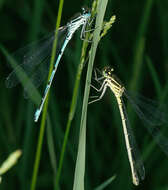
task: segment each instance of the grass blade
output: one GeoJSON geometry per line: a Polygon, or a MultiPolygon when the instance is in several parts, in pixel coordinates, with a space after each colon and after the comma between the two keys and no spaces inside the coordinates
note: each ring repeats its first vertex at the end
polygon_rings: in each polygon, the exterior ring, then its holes
{"type": "MultiPolygon", "coordinates": [[[[31,84],[30,81],[28,77],[22,68],[20,67],[17,71],[16,73],[18,78],[22,85],[23,87],[27,84],[28,80],[31,86],[31,88],[33,92],[32,94],[35,96],[30,95],[31,96],[29,96],[31,100],[36,104],[38,104],[39,100],[41,97],[41,96],[38,91],[34,86],[32,82],[31,84]]],[[[1,50],[4,54],[9,62],[9,64],[13,67],[11,68],[15,68],[19,66],[18,65],[16,61],[14,60],[12,56],[10,56],[10,55],[2,45],[0,45],[0,48],[1,50]]],[[[28,94],[29,95],[29,91],[28,94]]]]}
{"type": "Polygon", "coordinates": [[[162,86],[161,88],[161,82],[160,84],[159,78],[155,69],[149,56],[146,56],[146,59],[147,65],[149,69],[152,79],[154,83],[154,85],[156,89],[157,96],[160,97],[162,90],[161,91],[162,86]]]}
{"type": "MultiPolygon", "coordinates": [[[[30,189],[33,190],[35,189],[37,180],[37,177],[39,166],[41,154],[43,140],[45,128],[45,124],[47,115],[47,111],[49,96],[49,92],[46,98],[46,100],[44,104],[44,108],[42,116],[42,118],[40,126],[40,132],[39,134],[37,147],[35,159],[33,172],[31,185],[30,189]]],[[[50,67],[49,71],[48,80],[49,80],[53,67],[55,57],[56,53],[57,39],[58,29],[60,25],[62,12],[64,0],[61,0],[59,4],[58,17],[57,16],[56,27],[55,38],[53,44],[52,53],[50,63],[50,67]]]]}
{"type": "MultiPolygon", "coordinates": [[[[78,94],[80,82],[82,72],[85,60],[88,45],[88,41],[90,38],[90,36],[87,32],[86,37],[86,39],[83,43],[81,56],[80,60],[80,64],[78,66],[75,83],[73,92],[71,104],[69,114],[65,133],[62,147],[61,152],[60,158],[57,175],[56,174],[55,189],[57,189],[58,188],[59,182],[60,177],[63,164],[64,156],[66,148],[67,143],[72,121],[73,120],[76,109],[77,100],[78,98],[78,94]]],[[[95,15],[95,11],[94,10],[96,6],[96,1],[94,1],[92,6],[92,10],[93,16],[95,15]]]]}
{"type": "Polygon", "coordinates": [[[138,83],[141,77],[141,72],[143,60],[143,56],[145,47],[145,36],[147,28],[150,15],[153,3],[153,0],[146,0],[145,3],[144,12],[142,16],[141,24],[140,24],[137,36],[134,51],[133,62],[133,66],[132,70],[133,70],[132,76],[130,80],[131,81],[129,86],[129,90],[132,91],[138,90],[137,87],[138,87],[137,83],[138,83]]]}
{"type": "Polygon", "coordinates": [[[57,162],[55,150],[54,144],[53,133],[50,119],[48,116],[47,121],[47,137],[48,149],[50,157],[51,164],[53,171],[55,177],[57,170],[57,162]]]}
{"type": "Polygon", "coordinates": [[[94,60],[95,59],[96,51],[100,37],[101,27],[103,23],[103,20],[107,4],[108,0],[98,0],[97,13],[95,30],[93,36],[93,40],[91,48],[91,53],[88,66],[86,81],[85,86],[84,98],[83,103],[81,120],[80,129],[79,140],[77,158],[75,172],[73,188],[73,190],[80,190],[78,189],[84,190],[84,185],[85,165],[85,156],[86,136],[86,124],[87,108],[89,95],[91,79],[92,72],[94,60]]]}
{"type": "Polygon", "coordinates": [[[93,190],[102,190],[106,188],[116,177],[115,175],[111,177],[104,182],[96,188],[93,190]]]}
{"type": "Polygon", "coordinates": [[[31,24],[30,30],[29,34],[30,32],[30,39],[32,40],[36,39],[37,35],[38,34],[41,23],[42,15],[44,7],[45,1],[46,0],[35,0],[34,3],[34,9],[32,19],[30,24],[31,24]]]}

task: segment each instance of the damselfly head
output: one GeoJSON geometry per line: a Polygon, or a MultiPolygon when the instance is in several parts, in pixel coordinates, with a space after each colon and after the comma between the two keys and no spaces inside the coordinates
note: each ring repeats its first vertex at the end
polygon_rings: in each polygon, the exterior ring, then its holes
{"type": "Polygon", "coordinates": [[[86,6],[84,6],[81,8],[83,12],[83,14],[88,14],[86,13],[90,14],[91,10],[86,6]]]}
{"type": "Polygon", "coordinates": [[[85,18],[83,19],[88,20],[90,18],[91,14],[89,9],[87,8],[82,7],[82,15],[81,13],[77,13],[72,17],[69,19],[69,22],[71,22],[76,19],[81,18],[79,19],[83,18],[81,19],[85,18]]]}
{"type": "Polygon", "coordinates": [[[104,77],[111,77],[113,73],[114,69],[108,66],[107,66],[103,68],[102,73],[104,77]]]}

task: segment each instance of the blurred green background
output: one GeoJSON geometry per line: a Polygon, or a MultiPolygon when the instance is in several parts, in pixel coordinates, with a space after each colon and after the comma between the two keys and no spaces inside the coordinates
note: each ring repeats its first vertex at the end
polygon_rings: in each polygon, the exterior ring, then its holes
{"type": "MultiPolygon", "coordinates": [[[[116,15],[116,20],[111,29],[99,44],[94,67],[101,69],[107,65],[114,67],[115,72],[129,90],[135,92],[139,92],[145,96],[154,99],[158,101],[167,103],[168,85],[167,87],[168,73],[168,0],[148,0],[138,1],[128,0],[122,1],[112,0],[108,2],[105,18],[107,21],[112,15],[116,15]]],[[[131,174],[124,139],[119,111],[112,93],[108,91],[102,101],[96,103],[88,106],[87,137],[86,167],[85,182],[86,189],[92,189],[100,184],[111,176],[116,175],[116,179],[105,189],[144,189],[161,190],[168,189],[168,184],[167,180],[168,172],[168,159],[166,156],[155,143],[143,126],[143,124],[130,108],[129,111],[129,116],[139,149],[142,155],[146,171],[146,177],[139,187],[135,187],[132,183],[131,174]]],[[[39,123],[35,124],[33,119],[36,106],[29,100],[24,99],[23,94],[23,89],[20,84],[16,88],[10,89],[5,88],[5,79],[12,70],[4,54],[0,52],[0,138],[0,164],[4,161],[10,153],[17,149],[22,149],[23,154],[17,165],[4,175],[0,185],[0,189],[30,189],[36,147],[39,130],[39,123]]],[[[82,43],[80,39],[80,30],[74,36],[67,48],[58,68],[56,76],[52,86],[48,109],[51,119],[51,127],[47,127],[43,147],[37,184],[37,189],[53,189],[54,178],[53,157],[58,161],[62,144],[69,111],[77,68],[79,63],[82,43]]],[[[58,8],[58,1],[33,0],[17,0],[13,1],[7,0],[0,0],[0,45],[6,48],[10,55],[18,49],[31,42],[36,40],[54,30],[58,8]]],[[[60,184],[60,189],[72,189],[78,142],[81,111],[87,66],[87,63],[83,70],[77,107],[75,116],[73,120],[63,166],[60,184]]],[[[83,5],[91,6],[91,1],[85,1],[65,0],[64,5],[61,25],[65,25],[67,22],[75,13],[80,12],[83,5]]],[[[167,125],[161,127],[165,134],[168,133],[167,125]]],[[[92,95],[95,95],[93,90],[91,90],[92,95]]]]}

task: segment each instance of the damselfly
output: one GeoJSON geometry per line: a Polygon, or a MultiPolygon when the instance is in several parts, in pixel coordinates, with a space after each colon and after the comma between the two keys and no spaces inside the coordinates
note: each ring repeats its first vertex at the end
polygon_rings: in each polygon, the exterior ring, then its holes
{"type": "MultiPolygon", "coordinates": [[[[9,75],[6,80],[6,86],[9,88],[16,86],[17,83],[19,83],[19,80],[17,76],[17,72],[22,68],[31,79],[31,81],[35,87],[38,87],[45,78],[47,75],[49,66],[46,62],[47,61],[49,60],[49,54],[51,54],[51,50],[54,39],[54,32],[53,34],[49,36],[49,38],[43,40],[35,47],[29,46],[30,50],[23,56],[22,64],[17,66],[9,75]],[[41,65],[39,69],[36,68],[41,64],[43,65],[44,61],[45,62],[45,66],[41,67],[41,65]]],[[[68,22],[66,26],[60,27],[58,32],[58,36],[62,35],[63,32],[65,34],[64,39],[62,47],[58,51],[59,53],[56,59],[54,67],[47,85],[45,91],[38,109],[36,110],[34,118],[34,121],[37,122],[42,110],[45,101],[55,74],[59,63],[61,58],[68,43],[71,39],[76,30],[80,28],[80,26],[82,26],[81,33],[81,39],[84,39],[86,30],[86,26],[91,15],[90,12],[83,8],[83,13],[79,16],[68,22]]],[[[25,91],[30,91],[30,87],[29,83],[24,87],[25,91]]],[[[61,40],[58,37],[59,41],[61,40]]]]}
{"type": "Polygon", "coordinates": [[[122,122],[123,129],[125,140],[128,156],[129,161],[131,169],[133,184],[138,185],[139,185],[139,181],[144,179],[145,177],[145,171],[143,163],[140,157],[140,155],[135,141],[132,129],[131,129],[123,99],[123,95],[128,98],[128,99],[132,105],[138,115],[142,120],[148,124],[147,128],[163,151],[168,155],[168,139],[162,135],[162,133],[154,126],[156,125],[165,124],[168,120],[168,116],[165,111],[161,107],[159,108],[157,103],[153,101],[142,96],[133,97],[125,88],[121,83],[117,77],[113,74],[113,68],[107,67],[105,67],[102,72],[102,76],[98,78],[96,72],[95,73],[95,80],[101,83],[101,87],[98,89],[92,85],[91,85],[96,91],[101,92],[100,96],[97,96],[96,99],[92,100],[89,104],[98,101],[103,98],[107,88],[109,87],[113,93],[117,101],[117,102],[119,109],[122,122]]]}

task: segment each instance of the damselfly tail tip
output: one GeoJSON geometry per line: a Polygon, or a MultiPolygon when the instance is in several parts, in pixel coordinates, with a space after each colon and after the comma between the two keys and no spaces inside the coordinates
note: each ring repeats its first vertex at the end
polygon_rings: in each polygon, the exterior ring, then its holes
{"type": "Polygon", "coordinates": [[[140,185],[139,184],[139,182],[135,181],[133,181],[133,184],[136,186],[140,185]]]}
{"type": "Polygon", "coordinates": [[[137,176],[133,176],[133,184],[137,186],[139,185],[139,178],[137,176]]]}
{"type": "Polygon", "coordinates": [[[39,118],[40,112],[39,108],[38,110],[36,110],[34,117],[34,121],[37,122],[39,118]]]}

